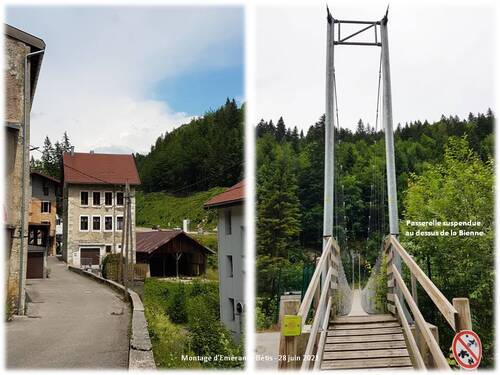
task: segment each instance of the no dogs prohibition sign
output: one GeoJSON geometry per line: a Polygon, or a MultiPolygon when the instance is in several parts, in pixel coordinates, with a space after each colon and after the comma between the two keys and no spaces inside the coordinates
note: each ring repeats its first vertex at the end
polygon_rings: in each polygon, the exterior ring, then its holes
{"type": "Polygon", "coordinates": [[[470,330],[463,330],[456,334],[453,340],[452,346],[453,354],[459,366],[465,369],[476,369],[480,364],[482,353],[482,345],[479,336],[474,332],[470,330]]]}

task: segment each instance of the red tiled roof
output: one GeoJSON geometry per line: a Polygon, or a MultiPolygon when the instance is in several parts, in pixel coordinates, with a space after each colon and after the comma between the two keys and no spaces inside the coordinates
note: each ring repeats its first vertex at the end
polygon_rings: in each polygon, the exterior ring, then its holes
{"type": "Polygon", "coordinates": [[[64,153],[63,157],[64,169],[64,183],[94,184],[124,184],[128,181],[129,185],[140,185],[140,180],[133,155],[123,154],[108,154],[86,153],[75,153],[72,155],[69,153],[64,153]]]}
{"type": "Polygon", "coordinates": [[[190,240],[194,242],[202,248],[208,252],[213,253],[212,250],[204,246],[181,230],[158,230],[160,231],[140,232],[136,232],[136,252],[150,254],[176,237],[182,235],[186,237],[190,240]]]}
{"type": "Polygon", "coordinates": [[[224,192],[215,196],[208,201],[204,205],[205,208],[211,208],[230,205],[245,201],[244,200],[245,196],[245,180],[241,181],[224,192]]]}

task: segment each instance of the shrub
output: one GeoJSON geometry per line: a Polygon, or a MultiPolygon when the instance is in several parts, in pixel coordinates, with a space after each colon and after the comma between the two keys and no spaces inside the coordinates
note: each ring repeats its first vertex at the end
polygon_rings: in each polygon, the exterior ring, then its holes
{"type": "Polygon", "coordinates": [[[186,296],[187,289],[185,285],[181,282],[173,284],[173,282],[168,290],[167,301],[167,312],[172,322],[177,323],[187,323],[186,301],[187,295],[186,296]]]}
{"type": "Polygon", "coordinates": [[[387,306],[387,298],[388,288],[387,284],[388,280],[387,271],[387,257],[384,253],[381,260],[379,272],[376,274],[375,279],[376,277],[375,283],[376,287],[375,292],[375,306],[376,310],[380,313],[386,313],[387,311],[386,304],[387,306]]]}
{"type": "Polygon", "coordinates": [[[189,338],[182,329],[171,322],[166,314],[160,311],[148,308],[146,308],[145,313],[147,318],[149,330],[154,352],[155,361],[158,367],[163,368],[192,368],[200,367],[199,362],[194,362],[182,361],[181,355],[195,355],[190,348],[189,338]]]}
{"type": "MultiPolygon", "coordinates": [[[[119,264],[120,260],[120,254],[109,254],[105,256],[102,262],[102,276],[107,279],[119,280],[120,276],[119,264]]],[[[123,264],[125,261],[122,256],[123,264]]]]}
{"type": "MultiPolygon", "coordinates": [[[[212,295],[208,294],[204,294],[190,298],[187,309],[188,313],[188,321],[189,335],[191,339],[191,346],[194,353],[200,356],[243,356],[242,346],[238,346],[234,344],[230,333],[221,323],[219,319],[218,304],[214,306],[214,300],[212,295]]],[[[243,367],[243,361],[212,361],[206,363],[205,366],[222,368],[233,367],[243,367]]]]}

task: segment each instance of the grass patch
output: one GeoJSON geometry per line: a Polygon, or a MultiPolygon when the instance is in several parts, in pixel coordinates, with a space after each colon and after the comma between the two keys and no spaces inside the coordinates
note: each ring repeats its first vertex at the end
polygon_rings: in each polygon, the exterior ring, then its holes
{"type": "Polygon", "coordinates": [[[148,193],[146,194],[141,191],[136,191],[136,226],[151,227],[158,225],[162,228],[173,228],[177,227],[182,228],[183,219],[190,219],[190,230],[196,231],[199,224],[205,231],[213,231],[217,225],[217,211],[212,209],[208,210],[203,208],[203,204],[216,195],[224,192],[227,188],[216,187],[206,191],[197,193],[187,196],[176,196],[160,192],[148,193]]]}

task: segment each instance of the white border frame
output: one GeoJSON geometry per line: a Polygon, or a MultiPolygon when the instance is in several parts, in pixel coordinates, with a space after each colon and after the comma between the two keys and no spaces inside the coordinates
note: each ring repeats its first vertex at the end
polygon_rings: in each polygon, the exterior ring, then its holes
{"type": "Polygon", "coordinates": [[[115,198],[113,192],[114,191],[104,191],[104,207],[113,207],[113,206],[115,202],[115,198]],[[106,202],[106,194],[109,193],[111,194],[111,205],[107,205],[106,202]]]}
{"type": "Polygon", "coordinates": [[[121,215],[116,215],[115,218],[115,231],[118,232],[122,232],[123,230],[123,223],[124,225],[123,217],[125,216],[121,215]],[[121,217],[122,219],[122,229],[118,229],[118,218],[121,217]]]}
{"type": "Polygon", "coordinates": [[[92,205],[90,206],[95,207],[102,207],[101,201],[102,203],[103,192],[101,191],[92,191],[91,197],[92,199],[92,205]],[[99,201],[99,205],[95,205],[94,203],[94,199],[93,197],[94,193],[99,193],[100,197],[99,201]]]}
{"type": "Polygon", "coordinates": [[[103,225],[102,216],[100,215],[92,215],[91,218],[92,218],[91,223],[91,231],[94,232],[102,232],[103,225]],[[94,230],[93,224],[93,220],[95,217],[99,217],[100,221],[99,220],[100,225],[99,226],[99,230],[94,230]]]}
{"type": "Polygon", "coordinates": [[[90,195],[90,191],[86,190],[80,190],[79,193],[79,206],[82,207],[89,207],[90,205],[90,199],[91,199],[90,195]],[[84,192],[88,193],[87,194],[87,205],[82,204],[82,198],[81,194],[84,192]]]}
{"type": "Polygon", "coordinates": [[[104,215],[103,226],[103,232],[110,233],[114,231],[114,219],[113,215],[104,215]],[[108,230],[106,228],[106,218],[111,218],[112,228],[108,230]]]}
{"type": "Polygon", "coordinates": [[[124,207],[124,192],[122,191],[116,191],[115,193],[114,202],[116,207],[124,207]],[[123,196],[123,204],[118,204],[118,195],[120,192],[123,196]]]}

